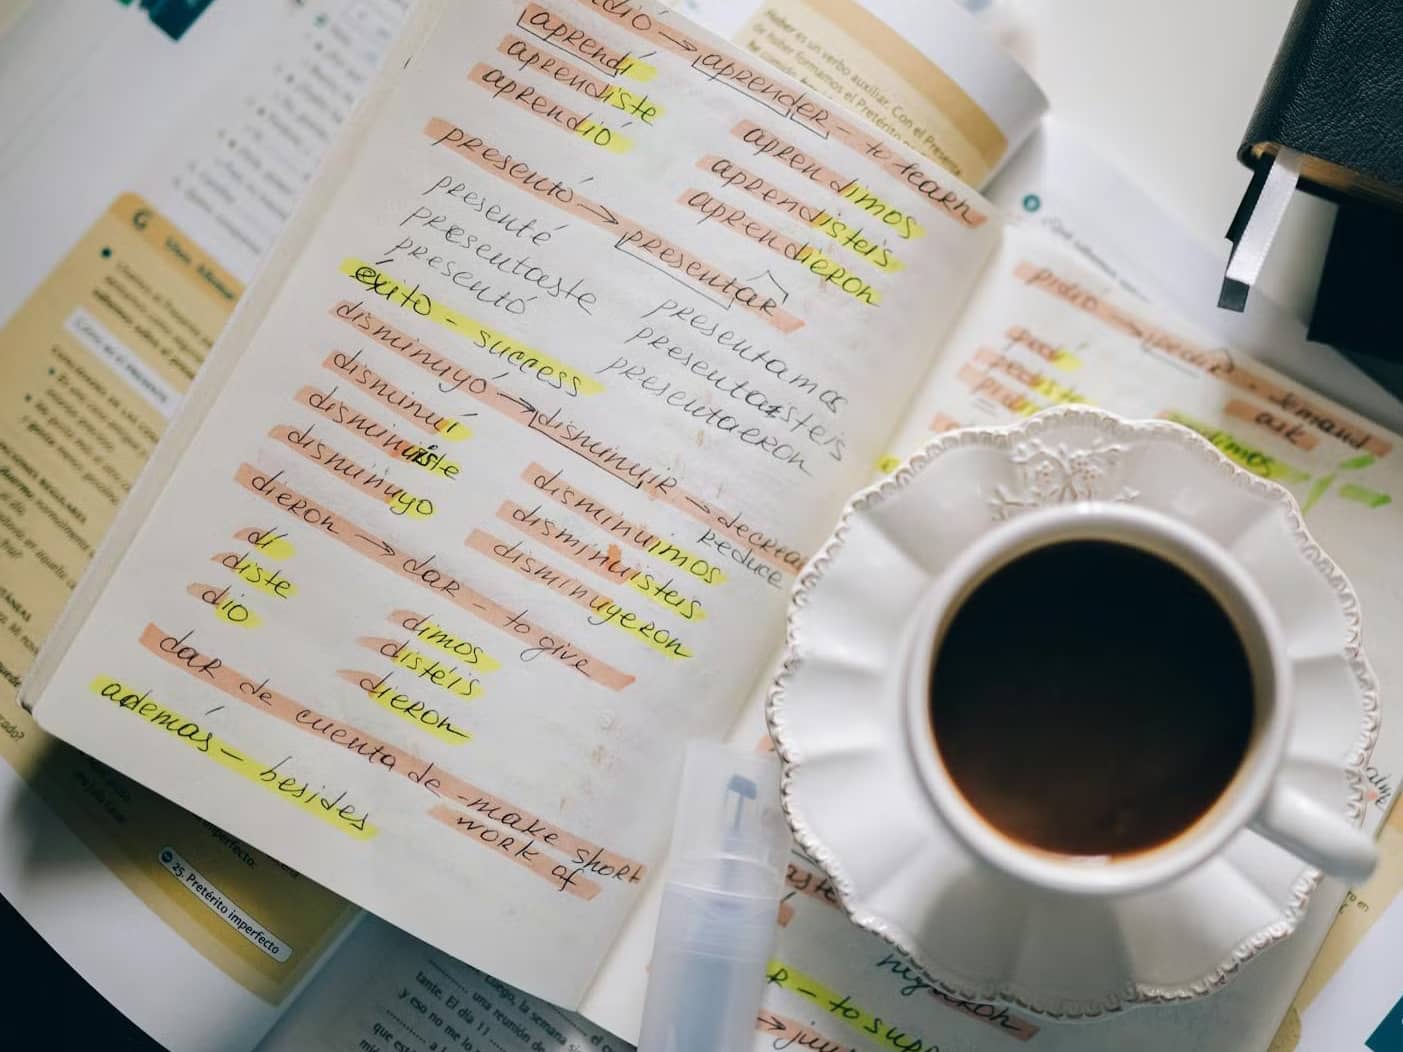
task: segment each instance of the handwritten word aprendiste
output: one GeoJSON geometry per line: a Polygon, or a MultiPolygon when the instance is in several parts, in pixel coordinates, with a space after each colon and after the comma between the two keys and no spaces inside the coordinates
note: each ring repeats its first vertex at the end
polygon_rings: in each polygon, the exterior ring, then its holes
{"type": "Polygon", "coordinates": [[[1141,319],[1074,281],[1063,278],[1051,269],[1021,260],[1014,268],[1014,276],[1029,286],[1047,293],[1137,340],[1141,347],[1195,367],[1273,404],[1289,416],[1355,449],[1364,449],[1377,456],[1385,456],[1392,450],[1392,444],[1371,431],[1365,422],[1335,407],[1328,408],[1234,359],[1227,350],[1206,348],[1141,319]]]}
{"type": "Polygon", "coordinates": [[[630,90],[617,83],[609,83],[548,52],[542,47],[508,33],[498,45],[498,52],[513,61],[519,72],[532,71],[588,98],[605,103],[646,125],[654,125],[663,113],[663,107],[644,91],[630,90]]]}
{"type": "Polygon", "coordinates": [[[679,488],[676,476],[655,470],[601,438],[558,409],[545,414],[526,400],[508,392],[377,317],[360,303],[342,301],[329,310],[333,317],[435,376],[441,392],[464,391],[476,400],[543,435],[575,455],[656,500],[667,503],[742,546],[755,549],[754,557],[771,562],[775,567],[790,575],[797,573],[808,557],[748,522],[740,512],[729,512],[679,488]]]}
{"type": "Polygon", "coordinates": [[[331,536],[389,571],[443,598],[509,636],[522,646],[521,659],[528,662],[544,655],[592,681],[615,691],[628,687],[636,678],[586,653],[562,637],[529,621],[519,612],[511,611],[439,568],[436,554],[422,555],[399,551],[381,538],[287,486],[281,479],[284,472],[268,473],[244,463],[235,475],[237,483],[300,520],[331,536]]]}
{"type": "MultiPolygon", "coordinates": [[[[262,764],[216,736],[197,722],[152,699],[149,692],[131,688],[110,677],[98,676],[90,686],[94,693],[181,741],[203,756],[273,792],[340,831],[358,839],[370,839],[379,830],[368,822],[369,812],[349,802],[349,793],[343,789],[333,797],[325,786],[313,790],[307,781],[299,781],[278,771],[287,760],[274,765],[262,764]]],[[[189,661],[177,657],[172,636],[164,636],[156,645],[156,653],[194,675],[211,674],[223,665],[217,658],[202,659],[206,667],[198,668],[189,661]]]]}
{"type": "MultiPolygon", "coordinates": [[[[523,832],[540,845],[569,856],[600,857],[616,867],[631,867],[634,872],[642,872],[640,863],[604,849],[445,770],[411,752],[368,733],[351,724],[327,716],[277,691],[265,680],[242,673],[221,660],[212,676],[203,676],[160,646],[162,640],[175,638],[154,624],[148,624],[140,637],[141,645],[149,652],[220,690],[223,694],[358,757],[372,766],[405,778],[440,800],[454,800],[503,827],[523,832]]],[[[219,660],[211,655],[200,655],[207,660],[219,660]]]]}
{"type": "Polygon", "coordinates": [[[539,199],[606,232],[614,241],[614,249],[647,265],[725,307],[735,303],[784,333],[794,332],[804,323],[781,308],[778,300],[744,280],[737,279],[612,208],[590,200],[562,182],[446,120],[434,117],[425,125],[424,134],[434,143],[469,161],[487,173],[530,192],[539,199]]]}

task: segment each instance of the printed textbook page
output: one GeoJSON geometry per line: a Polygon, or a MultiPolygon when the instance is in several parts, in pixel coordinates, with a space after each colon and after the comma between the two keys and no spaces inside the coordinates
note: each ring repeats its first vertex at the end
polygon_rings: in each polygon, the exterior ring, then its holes
{"type": "Polygon", "coordinates": [[[1032,78],[967,11],[948,0],[675,0],[675,7],[708,28],[858,114],[972,186],[981,189],[1035,131],[1048,103],[1032,78]]]}
{"type": "Polygon", "coordinates": [[[502,3],[443,5],[354,152],[291,270],[252,290],[247,342],[218,348],[233,370],[182,418],[194,433],[159,493],[129,506],[139,527],[92,609],[75,612],[76,635],[37,708],[41,725],[319,882],[503,980],[571,1006],[581,997],[666,839],[674,761],[688,737],[721,735],[778,641],[789,584],[849,493],[866,478],[941,333],[951,325],[992,250],[999,226],[982,200],[932,165],[670,14],[626,5],[502,3]]]}
{"type": "Polygon", "coordinates": [[[163,1043],[185,1049],[247,1049],[265,1031],[357,914],[355,908],[271,858],[42,733],[16,702],[16,690],[111,521],[244,291],[272,237],[375,71],[407,6],[400,0],[367,0],[318,12],[274,0],[233,7],[190,7],[164,13],[115,5],[35,4],[0,43],[0,94],[13,103],[1,118],[0,227],[21,233],[0,254],[0,808],[0,891],[60,954],[117,1007],[163,1043]],[[137,946],[143,967],[130,966],[137,946]]]}

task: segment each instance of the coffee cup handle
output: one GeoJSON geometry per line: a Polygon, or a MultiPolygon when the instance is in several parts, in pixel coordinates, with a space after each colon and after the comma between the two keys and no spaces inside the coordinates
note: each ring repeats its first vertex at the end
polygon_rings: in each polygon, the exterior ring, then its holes
{"type": "Polygon", "coordinates": [[[1327,874],[1347,880],[1352,886],[1362,883],[1373,871],[1377,858],[1377,848],[1373,837],[1362,829],[1347,822],[1342,815],[1323,806],[1314,799],[1289,784],[1278,782],[1272,789],[1263,807],[1252,823],[1252,829],[1327,874]]]}

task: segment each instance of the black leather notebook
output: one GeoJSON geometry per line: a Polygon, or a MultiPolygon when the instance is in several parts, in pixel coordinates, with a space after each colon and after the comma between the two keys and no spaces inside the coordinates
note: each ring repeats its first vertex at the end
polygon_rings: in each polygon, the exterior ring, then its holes
{"type": "Polygon", "coordinates": [[[1263,158],[1284,146],[1301,153],[1300,186],[1329,196],[1344,195],[1363,197],[1392,208],[1403,209],[1403,0],[1299,0],[1239,151],[1239,159],[1255,170],[1263,158]]]}

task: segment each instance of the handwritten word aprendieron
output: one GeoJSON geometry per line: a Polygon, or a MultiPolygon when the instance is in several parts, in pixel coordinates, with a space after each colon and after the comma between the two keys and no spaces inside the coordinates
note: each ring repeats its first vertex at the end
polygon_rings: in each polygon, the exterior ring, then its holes
{"type": "Polygon", "coordinates": [[[623,690],[635,679],[577,648],[567,640],[499,604],[438,568],[436,554],[421,555],[399,551],[381,538],[283,484],[283,472],[267,473],[245,463],[236,473],[236,482],[298,519],[312,525],[399,576],[442,597],[524,644],[520,660],[532,661],[543,654],[592,681],[613,690],[623,690]]]}
{"type": "MultiPolygon", "coordinates": [[[[139,642],[149,652],[246,705],[365,760],[370,766],[404,777],[439,799],[456,800],[506,828],[523,831],[541,845],[568,856],[593,856],[596,852],[612,866],[642,869],[639,863],[607,850],[497,796],[411,752],[368,733],[351,724],[327,716],[272,688],[266,680],[245,674],[220,661],[213,675],[205,677],[160,647],[162,639],[174,638],[154,624],[146,625],[139,642]]],[[[197,652],[205,660],[220,660],[197,652]]]]}
{"type": "Polygon", "coordinates": [[[1393,445],[1370,430],[1366,423],[1337,408],[1328,408],[1235,359],[1227,350],[1205,348],[1153,324],[1145,322],[1128,311],[1109,302],[1092,290],[1059,275],[1054,270],[1021,260],[1014,268],[1014,276],[1029,286],[1044,292],[1094,317],[1108,326],[1136,339],[1143,349],[1161,354],[1192,366],[1270,402],[1286,414],[1327,436],[1334,438],[1355,449],[1362,449],[1380,457],[1388,455],[1393,445]]]}
{"type": "MultiPolygon", "coordinates": [[[[93,692],[188,745],[201,755],[273,792],[340,831],[357,839],[368,839],[378,834],[378,829],[368,823],[369,813],[349,802],[347,790],[331,797],[325,787],[313,791],[306,782],[298,784],[295,792],[277,776],[278,765],[265,766],[218,737],[195,721],[152,699],[149,691],[135,690],[108,676],[98,676],[90,686],[93,692]]],[[[154,652],[195,675],[221,669],[222,663],[218,658],[202,658],[204,668],[197,668],[200,662],[176,657],[178,648],[176,638],[165,634],[155,645],[154,652]]]]}
{"type": "Polygon", "coordinates": [[[429,139],[491,175],[532,193],[535,197],[609,234],[617,251],[647,265],[725,307],[735,304],[753,313],[783,333],[794,332],[804,323],[781,308],[779,301],[748,282],[728,274],[684,248],[612,208],[586,198],[571,187],[443,118],[432,118],[423,129],[429,139]]]}

